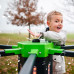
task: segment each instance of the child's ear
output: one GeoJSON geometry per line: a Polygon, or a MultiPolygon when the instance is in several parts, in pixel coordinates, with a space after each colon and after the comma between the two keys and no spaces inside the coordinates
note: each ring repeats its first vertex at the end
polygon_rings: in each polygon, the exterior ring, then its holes
{"type": "Polygon", "coordinates": [[[48,20],[47,23],[48,27],[50,24],[50,22],[48,20]]]}

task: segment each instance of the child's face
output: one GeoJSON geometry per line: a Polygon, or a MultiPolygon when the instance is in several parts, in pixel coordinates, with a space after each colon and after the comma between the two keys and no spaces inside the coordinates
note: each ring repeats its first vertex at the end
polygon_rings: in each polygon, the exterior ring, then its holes
{"type": "Polygon", "coordinates": [[[63,17],[60,15],[52,15],[51,17],[51,21],[47,23],[51,31],[60,32],[63,26],[62,24],[63,22],[63,17]]]}

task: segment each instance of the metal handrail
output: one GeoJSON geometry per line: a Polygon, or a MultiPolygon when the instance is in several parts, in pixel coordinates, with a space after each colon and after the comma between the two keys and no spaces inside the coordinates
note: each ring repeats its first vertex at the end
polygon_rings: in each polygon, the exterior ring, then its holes
{"type": "Polygon", "coordinates": [[[34,63],[36,59],[36,54],[31,54],[23,66],[20,72],[18,73],[21,74],[31,74],[32,72],[32,68],[33,70],[34,63]]]}

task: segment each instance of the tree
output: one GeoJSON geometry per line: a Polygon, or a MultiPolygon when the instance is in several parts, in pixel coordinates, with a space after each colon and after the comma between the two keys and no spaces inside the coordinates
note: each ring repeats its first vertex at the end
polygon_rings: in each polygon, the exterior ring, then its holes
{"type": "MultiPolygon", "coordinates": [[[[14,0],[13,3],[10,3],[9,6],[5,12],[5,16],[10,20],[13,25],[21,26],[20,25],[22,26],[23,25],[27,26],[25,25],[28,25],[29,27],[30,30],[30,26],[32,24],[36,25],[43,24],[44,24],[44,17],[45,13],[41,12],[37,12],[36,9],[37,11],[37,4],[38,0],[14,0]]],[[[29,39],[30,37],[30,32],[29,34],[29,39]]]]}

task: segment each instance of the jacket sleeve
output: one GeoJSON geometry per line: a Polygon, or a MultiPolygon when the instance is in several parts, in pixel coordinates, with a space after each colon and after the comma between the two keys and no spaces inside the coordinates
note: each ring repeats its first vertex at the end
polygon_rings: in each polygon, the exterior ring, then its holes
{"type": "Polygon", "coordinates": [[[62,45],[66,40],[66,33],[67,35],[66,31],[62,31],[58,33],[58,32],[51,31],[48,31],[43,33],[44,34],[44,38],[49,41],[57,42],[61,42],[62,45]]]}

